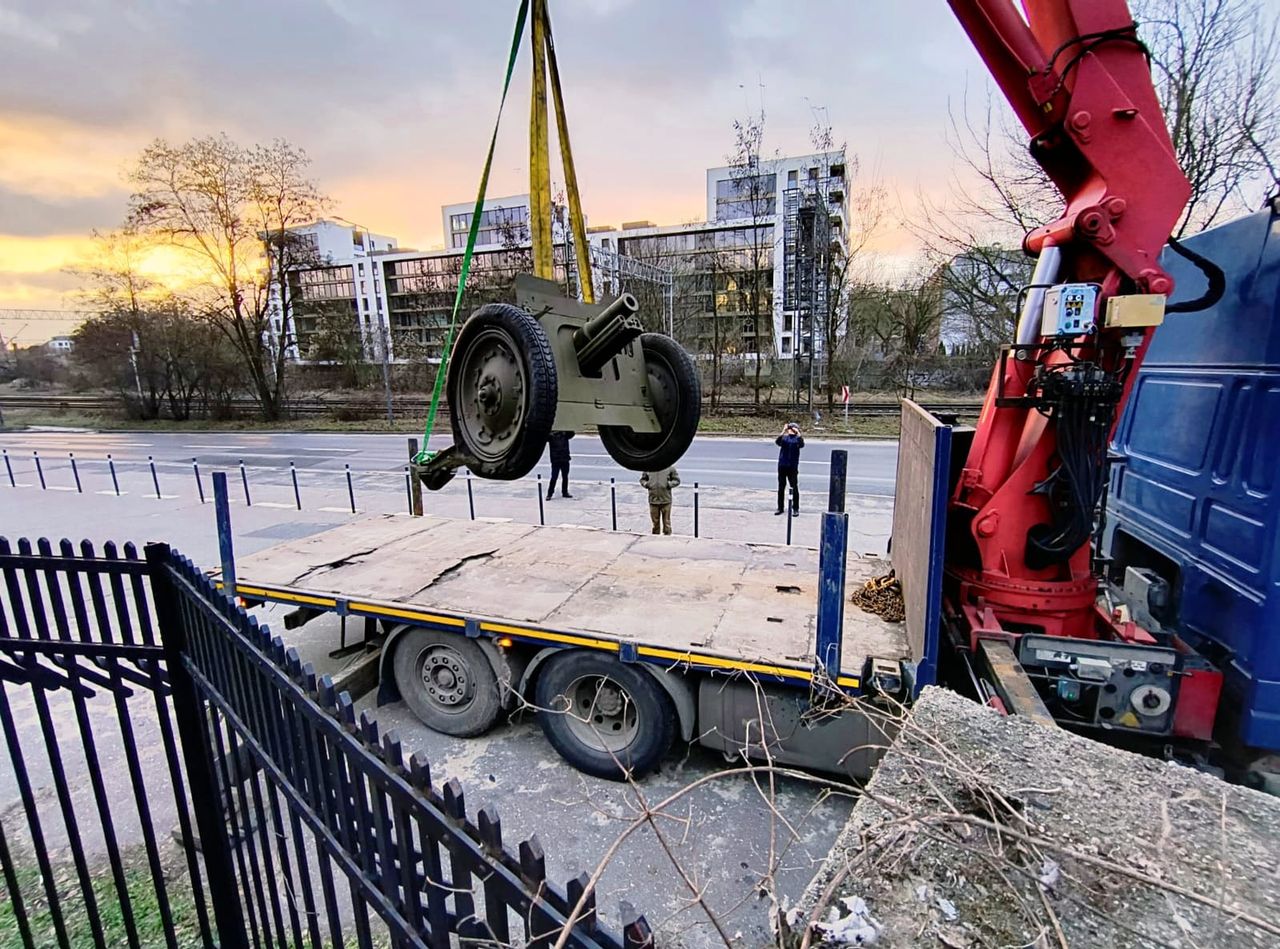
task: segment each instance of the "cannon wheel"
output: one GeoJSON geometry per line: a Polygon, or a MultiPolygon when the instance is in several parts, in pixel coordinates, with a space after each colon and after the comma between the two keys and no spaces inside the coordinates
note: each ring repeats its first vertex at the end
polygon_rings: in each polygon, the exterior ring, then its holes
{"type": "Polygon", "coordinates": [[[646,365],[648,392],[662,430],[655,433],[641,433],[624,426],[600,425],[599,433],[606,451],[622,467],[637,471],[657,471],[675,464],[681,458],[692,442],[700,420],[701,390],[697,369],[688,353],[672,338],[662,334],[648,333],[639,337],[646,365]]]}
{"type": "Polygon", "coordinates": [[[468,458],[468,466],[479,477],[501,480],[516,480],[528,474],[540,459],[552,429],[557,407],[557,380],[553,351],[542,327],[528,312],[514,306],[494,303],[482,306],[471,315],[460,331],[449,366],[446,384],[455,441],[468,458]]]}

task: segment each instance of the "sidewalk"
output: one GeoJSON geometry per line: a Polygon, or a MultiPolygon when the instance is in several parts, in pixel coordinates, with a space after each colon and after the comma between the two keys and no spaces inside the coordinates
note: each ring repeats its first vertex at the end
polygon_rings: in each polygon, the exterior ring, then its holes
{"type": "MultiPolygon", "coordinates": [[[[193,471],[162,465],[154,481],[146,464],[120,464],[116,473],[122,495],[117,497],[104,466],[80,465],[81,492],[76,492],[69,468],[51,458],[45,470],[46,490],[33,477],[22,477],[16,489],[0,478],[0,534],[14,540],[19,537],[144,543],[155,540],[168,542],[201,565],[211,567],[218,559],[212,502],[212,470],[201,469],[202,505],[193,471]]],[[[238,468],[226,470],[236,548],[250,553],[282,539],[306,536],[350,520],[353,494],[357,513],[409,513],[404,475],[393,471],[353,474],[350,494],[343,471],[299,470],[297,495],[288,470],[261,468],[248,470],[249,504],[238,468]]],[[[455,518],[498,517],[529,523],[613,527],[625,531],[647,533],[650,529],[646,491],[635,482],[576,481],[571,486],[573,498],[540,499],[546,484],[534,477],[505,483],[459,476],[440,492],[423,492],[424,512],[455,518]]],[[[774,516],[777,495],[771,491],[701,486],[698,490],[697,536],[757,543],[787,543],[787,517],[774,516]]],[[[849,495],[850,552],[883,554],[891,528],[892,498],[849,495]]],[[[791,522],[791,543],[817,547],[826,495],[809,492],[801,498],[803,513],[791,522]]],[[[687,483],[674,491],[673,526],[676,533],[694,534],[694,487],[687,483]]]]}

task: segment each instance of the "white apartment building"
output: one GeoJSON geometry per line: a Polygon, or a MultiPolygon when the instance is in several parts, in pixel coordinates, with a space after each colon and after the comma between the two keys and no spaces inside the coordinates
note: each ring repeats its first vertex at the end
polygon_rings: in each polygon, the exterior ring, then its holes
{"type": "MultiPolygon", "coordinates": [[[[477,236],[476,248],[480,250],[494,249],[528,242],[530,238],[530,195],[523,194],[504,197],[486,199],[482,207],[480,227],[477,236]]],[[[442,208],[442,230],[445,249],[461,252],[465,249],[475,205],[473,201],[447,205],[442,208]]]]}
{"type": "MultiPolygon", "coordinates": [[[[814,314],[828,304],[820,281],[815,281],[815,252],[847,244],[848,210],[844,151],[765,160],[752,175],[736,174],[729,166],[706,170],[706,221],[663,227],[644,221],[588,229],[596,272],[604,265],[616,275],[620,258],[629,258],[635,271],[658,269],[667,277],[666,299],[678,296],[684,312],[667,318],[686,347],[702,351],[714,333],[708,316],[716,316],[716,334],[728,322],[736,325],[732,350],[747,358],[774,355],[787,359],[821,351],[821,335],[814,331],[814,314]],[[746,285],[760,286],[768,301],[756,308],[746,285]],[[751,276],[757,258],[768,275],[757,282],[751,276]],[[752,312],[758,309],[769,325],[756,327],[752,312]]],[[[475,204],[464,202],[442,207],[444,249],[424,252],[399,249],[396,239],[323,220],[299,231],[313,234],[323,265],[299,270],[294,281],[292,359],[311,359],[308,340],[320,314],[350,311],[368,359],[381,359],[381,341],[386,338],[392,360],[438,359],[475,204]]],[[[468,289],[499,293],[528,262],[529,195],[489,198],[484,204],[468,289]]],[[[560,227],[555,229],[557,272],[562,282],[573,277],[560,227]]],[[[611,286],[609,274],[598,273],[602,289],[611,286]]]]}
{"type": "MultiPolygon", "coordinates": [[[[773,354],[785,358],[821,352],[822,340],[813,319],[828,303],[822,279],[813,280],[813,269],[824,248],[814,246],[815,241],[847,247],[849,201],[845,175],[845,152],[840,151],[762,160],[754,174],[744,174],[727,165],[706,170],[706,221],[682,225],[658,226],[646,221],[628,223],[613,231],[593,227],[589,239],[623,255],[670,266],[678,276],[682,271],[705,277],[711,267],[723,272],[713,278],[716,301],[701,312],[708,315],[740,298],[743,275],[754,265],[756,256],[771,275],[766,282],[770,302],[759,311],[768,314],[772,339],[759,338],[749,313],[735,312],[741,324],[736,342],[744,358],[773,354]]],[[[697,340],[707,339],[707,331],[696,331],[697,340]]],[[[693,346],[693,338],[681,341],[693,346]]]]}
{"type": "MultiPolygon", "coordinates": [[[[395,251],[399,246],[396,238],[371,232],[353,223],[323,219],[292,231],[310,246],[316,261],[314,266],[296,268],[291,278],[294,288],[287,338],[291,341],[288,356],[296,360],[307,360],[308,339],[315,331],[320,311],[344,314],[349,310],[354,327],[359,331],[366,359],[380,358],[381,328],[386,322],[385,290],[380,271],[373,263],[374,255],[395,251]]],[[[281,332],[282,310],[274,282],[271,288],[272,326],[278,340],[281,332]]]]}

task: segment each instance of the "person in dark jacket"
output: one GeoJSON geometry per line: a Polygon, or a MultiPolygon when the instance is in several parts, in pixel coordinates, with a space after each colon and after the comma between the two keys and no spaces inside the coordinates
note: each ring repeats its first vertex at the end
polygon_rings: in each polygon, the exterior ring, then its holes
{"type": "Polygon", "coordinates": [[[785,514],[786,504],[786,489],[788,482],[791,489],[793,515],[799,514],[798,469],[800,451],[804,446],[804,440],[796,423],[790,422],[785,427],[774,443],[779,447],[777,508],[775,515],[785,514]]]}
{"type": "Polygon", "coordinates": [[[549,438],[549,448],[551,467],[551,475],[546,497],[548,500],[552,499],[558,476],[561,481],[561,497],[571,498],[568,485],[568,480],[571,456],[568,442],[575,434],[571,431],[553,431],[549,438]]]}

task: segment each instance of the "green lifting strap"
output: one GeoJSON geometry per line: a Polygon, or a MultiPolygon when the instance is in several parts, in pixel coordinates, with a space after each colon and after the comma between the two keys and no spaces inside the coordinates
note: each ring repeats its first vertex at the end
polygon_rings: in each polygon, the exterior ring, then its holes
{"type": "Polygon", "coordinates": [[[462,264],[450,322],[435,380],[422,442],[422,448],[412,461],[417,464],[425,464],[436,454],[428,449],[429,440],[433,430],[457,326],[458,316],[478,234],[501,117],[517,58],[529,9],[529,0],[520,0],[499,107],[478,190],[462,264]]]}

